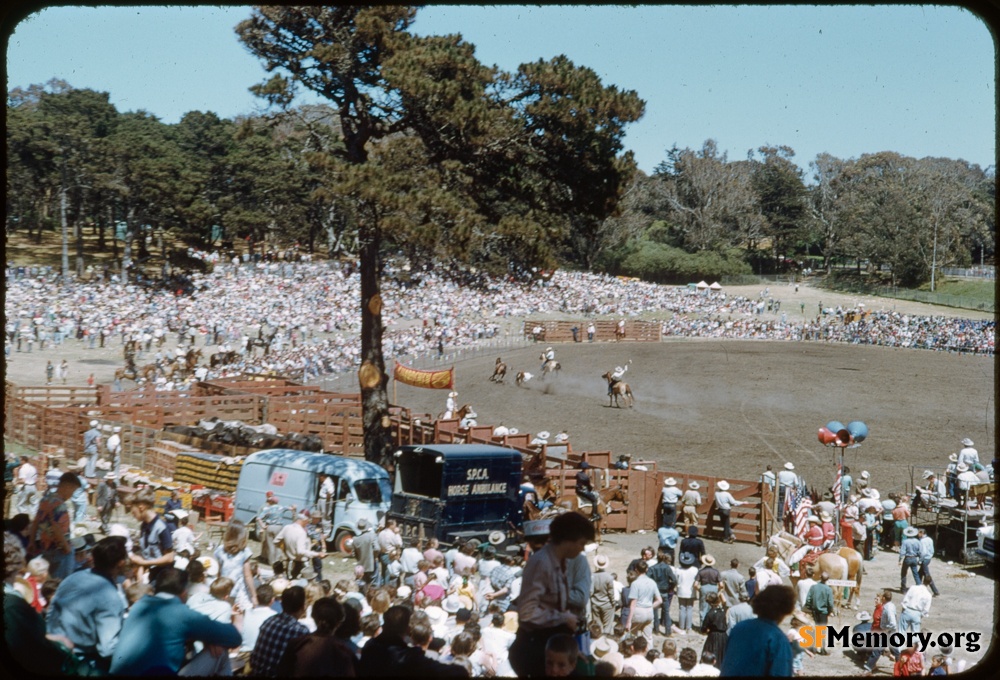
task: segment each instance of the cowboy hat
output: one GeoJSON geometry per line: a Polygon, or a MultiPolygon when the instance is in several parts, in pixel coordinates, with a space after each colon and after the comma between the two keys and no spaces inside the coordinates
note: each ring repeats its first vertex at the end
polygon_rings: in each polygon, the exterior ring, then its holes
{"type": "Polygon", "coordinates": [[[716,562],[715,558],[711,554],[706,554],[701,557],[701,561],[704,566],[713,566],[716,562]]]}
{"type": "Polygon", "coordinates": [[[724,491],[728,490],[730,486],[728,482],[725,480],[719,480],[716,485],[719,489],[724,491]]]}
{"type": "Polygon", "coordinates": [[[91,428],[92,427],[97,427],[99,424],[100,423],[96,420],[91,420],[89,424],[91,428]]]}
{"type": "Polygon", "coordinates": [[[846,516],[857,519],[859,514],[858,508],[852,505],[847,507],[845,511],[846,516]]]}
{"type": "Polygon", "coordinates": [[[547,440],[551,436],[549,432],[547,431],[541,431],[536,434],[536,437],[540,439],[547,440]]]}
{"type": "Polygon", "coordinates": [[[579,469],[583,470],[587,470],[591,467],[589,463],[586,461],[582,461],[579,465],[579,469]]]}
{"type": "Polygon", "coordinates": [[[876,490],[868,488],[864,488],[861,492],[863,496],[867,498],[871,498],[873,493],[876,490]]]}
{"type": "Polygon", "coordinates": [[[683,566],[691,566],[695,564],[696,560],[695,556],[691,553],[686,552],[682,552],[679,557],[679,563],[683,566]]]}
{"type": "Polygon", "coordinates": [[[872,489],[871,492],[870,498],[871,498],[875,500],[879,500],[880,498],[880,492],[876,489],[872,489]]]}
{"type": "Polygon", "coordinates": [[[520,431],[516,428],[509,428],[509,430],[508,434],[511,435],[517,435],[520,431]]]}
{"type": "Polygon", "coordinates": [[[863,470],[861,473],[860,477],[864,479],[866,479],[870,478],[870,474],[867,470],[863,470]]]}
{"type": "Polygon", "coordinates": [[[675,478],[671,477],[667,477],[663,482],[664,486],[669,486],[676,485],[677,482],[675,478]]]}
{"type": "Polygon", "coordinates": [[[948,458],[950,462],[954,463],[958,461],[958,454],[956,453],[951,453],[948,458]]]}
{"type": "Polygon", "coordinates": [[[824,522],[829,522],[832,520],[832,516],[829,513],[825,512],[820,512],[820,519],[824,522]]]}
{"type": "Polygon", "coordinates": [[[956,469],[959,473],[968,471],[969,470],[969,466],[967,464],[963,463],[959,463],[956,469]]]}
{"type": "Polygon", "coordinates": [[[695,490],[699,489],[700,488],[700,484],[696,481],[690,481],[688,485],[690,489],[695,490]]]}
{"type": "Polygon", "coordinates": [[[904,529],[903,534],[907,537],[915,537],[918,532],[917,528],[912,526],[904,529]]]}
{"type": "Polygon", "coordinates": [[[450,614],[455,614],[463,607],[461,602],[456,594],[453,594],[446,597],[441,604],[441,608],[446,612],[450,614]]]}
{"type": "Polygon", "coordinates": [[[593,642],[591,650],[593,655],[597,658],[604,658],[609,653],[615,651],[615,646],[609,637],[604,636],[593,642]]]}
{"type": "Polygon", "coordinates": [[[458,393],[455,391],[451,391],[448,396],[450,397],[454,397],[458,396],[458,393]]]}
{"type": "Polygon", "coordinates": [[[488,540],[489,544],[495,546],[500,544],[504,541],[506,537],[504,531],[495,530],[490,532],[488,536],[488,540]]]}
{"type": "Polygon", "coordinates": [[[425,608],[424,611],[428,617],[432,626],[439,626],[447,622],[448,614],[442,608],[434,605],[432,605],[425,608]]]}
{"type": "Polygon", "coordinates": [[[113,428],[113,432],[116,433],[120,432],[121,430],[121,426],[114,426],[113,428]]]}
{"type": "Polygon", "coordinates": [[[962,446],[970,447],[974,446],[974,442],[969,438],[965,438],[960,441],[964,445],[962,446]]]}
{"type": "Polygon", "coordinates": [[[872,616],[869,612],[865,611],[861,611],[856,615],[856,619],[860,621],[868,621],[872,620],[872,616]]]}
{"type": "Polygon", "coordinates": [[[784,468],[788,470],[794,470],[794,466],[791,462],[787,462],[784,464],[784,468]]]}
{"type": "Polygon", "coordinates": [[[809,516],[807,521],[810,522],[821,523],[821,519],[814,515],[810,515],[812,516],[809,516]]]}
{"type": "Polygon", "coordinates": [[[397,597],[406,599],[410,597],[412,593],[412,588],[406,585],[402,585],[397,588],[397,597]]]}
{"type": "Polygon", "coordinates": [[[922,478],[924,479],[928,479],[933,476],[934,476],[934,473],[930,470],[924,470],[922,474],[922,478]]]}
{"type": "Polygon", "coordinates": [[[603,569],[607,567],[609,562],[608,557],[604,555],[597,555],[595,558],[595,567],[599,569],[603,569]]]}
{"type": "Polygon", "coordinates": [[[548,351],[552,351],[553,348],[550,346],[551,347],[547,347],[545,351],[547,352],[548,351]]]}
{"type": "Polygon", "coordinates": [[[289,580],[285,577],[278,577],[271,580],[270,583],[276,597],[280,597],[290,584],[289,580]]]}

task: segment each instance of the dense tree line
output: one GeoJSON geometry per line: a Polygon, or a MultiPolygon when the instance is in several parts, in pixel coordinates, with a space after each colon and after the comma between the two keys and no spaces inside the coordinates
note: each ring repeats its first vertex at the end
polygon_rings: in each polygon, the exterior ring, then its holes
{"type": "Polygon", "coordinates": [[[619,212],[605,223],[601,265],[611,271],[665,281],[690,281],[692,277],[782,271],[807,255],[818,256],[828,271],[835,261],[855,263],[860,271],[883,273],[893,285],[915,286],[931,280],[938,268],[992,262],[995,244],[995,168],[982,169],[965,161],[940,158],[915,159],[886,151],[845,160],[821,153],[810,165],[813,174],[809,183],[793,160],[794,153],[789,147],[760,147],[744,160],[730,161],[711,138],[699,150],[671,148],[652,176],[637,173],[623,197],[619,212]]]}

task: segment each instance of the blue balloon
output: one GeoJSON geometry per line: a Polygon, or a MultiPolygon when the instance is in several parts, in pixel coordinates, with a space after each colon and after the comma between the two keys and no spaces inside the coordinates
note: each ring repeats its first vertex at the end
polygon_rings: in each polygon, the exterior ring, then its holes
{"type": "Polygon", "coordinates": [[[868,429],[865,423],[861,421],[853,421],[847,424],[848,431],[852,434],[855,442],[859,443],[865,440],[868,435],[868,429]]]}
{"type": "Polygon", "coordinates": [[[836,433],[846,428],[841,422],[837,421],[830,421],[824,426],[833,433],[836,433]]]}

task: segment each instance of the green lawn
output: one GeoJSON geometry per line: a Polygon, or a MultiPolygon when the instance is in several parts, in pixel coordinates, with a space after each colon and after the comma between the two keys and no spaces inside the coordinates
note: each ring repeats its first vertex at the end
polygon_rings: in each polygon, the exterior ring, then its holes
{"type": "MultiPolygon", "coordinates": [[[[936,281],[935,293],[965,297],[983,301],[994,302],[996,282],[987,280],[956,278],[944,278],[936,281]]],[[[922,291],[930,292],[930,284],[926,283],[918,289],[922,291]]]]}

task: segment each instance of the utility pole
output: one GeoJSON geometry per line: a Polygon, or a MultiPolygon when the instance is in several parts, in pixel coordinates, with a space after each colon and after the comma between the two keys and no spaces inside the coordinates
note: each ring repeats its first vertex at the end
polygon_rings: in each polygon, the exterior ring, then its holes
{"type": "Polygon", "coordinates": [[[61,167],[60,208],[60,212],[62,236],[62,286],[68,284],[69,270],[68,243],[67,209],[66,172],[66,164],[65,155],[63,155],[61,167]]]}
{"type": "Polygon", "coordinates": [[[933,294],[935,290],[936,255],[938,235],[938,223],[935,218],[934,225],[934,231],[932,255],[932,262],[931,275],[930,290],[933,294]]]}

